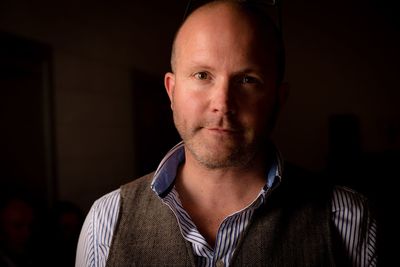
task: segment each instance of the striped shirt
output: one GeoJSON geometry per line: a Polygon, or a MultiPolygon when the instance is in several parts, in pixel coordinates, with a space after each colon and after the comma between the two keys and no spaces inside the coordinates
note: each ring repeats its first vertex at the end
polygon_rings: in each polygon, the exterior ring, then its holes
{"type": "MultiPolygon", "coordinates": [[[[266,184],[252,203],[247,207],[225,218],[218,229],[215,246],[211,247],[200,233],[188,214],[184,209],[180,201],[178,193],[173,186],[178,165],[184,160],[184,150],[183,143],[178,143],[164,158],[157,169],[151,186],[154,192],[159,196],[161,201],[169,207],[176,216],[183,238],[191,243],[197,266],[228,266],[237,246],[238,242],[248,226],[254,212],[259,207],[265,202],[269,194],[280,182],[282,170],[282,163],[278,151],[266,178],[266,184]]],[[[366,200],[363,196],[347,188],[336,186],[334,190],[332,200],[332,220],[340,236],[349,258],[354,266],[376,266],[376,251],[375,247],[376,237],[376,224],[374,219],[370,216],[366,200]]],[[[96,201],[89,212],[82,228],[77,250],[76,267],[101,267],[105,266],[110,248],[114,230],[118,220],[120,196],[120,188],[104,196],[96,201]]]]}

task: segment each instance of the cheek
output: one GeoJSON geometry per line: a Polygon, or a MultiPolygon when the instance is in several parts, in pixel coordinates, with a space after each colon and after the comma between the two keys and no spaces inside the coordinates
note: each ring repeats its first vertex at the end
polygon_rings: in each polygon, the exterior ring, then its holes
{"type": "Polygon", "coordinates": [[[188,126],[194,124],[201,119],[203,113],[201,101],[197,97],[182,91],[177,91],[174,96],[174,106],[173,110],[175,119],[179,121],[180,123],[188,126]]]}
{"type": "Polygon", "coordinates": [[[254,99],[254,101],[250,101],[247,106],[246,112],[242,112],[242,120],[245,125],[250,128],[253,128],[254,131],[263,131],[267,127],[268,127],[272,117],[277,116],[275,115],[276,105],[276,99],[270,95],[269,97],[254,99]]]}
{"type": "Polygon", "coordinates": [[[200,95],[202,94],[191,89],[187,86],[181,85],[180,84],[176,87],[175,91],[173,99],[174,99],[174,107],[175,111],[180,113],[182,117],[183,116],[184,116],[192,114],[200,114],[203,112],[204,104],[204,96],[200,95]]]}
{"type": "Polygon", "coordinates": [[[193,112],[193,104],[191,98],[184,95],[179,94],[177,95],[176,95],[174,104],[175,112],[179,113],[182,116],[184,116],[193,112]]]}

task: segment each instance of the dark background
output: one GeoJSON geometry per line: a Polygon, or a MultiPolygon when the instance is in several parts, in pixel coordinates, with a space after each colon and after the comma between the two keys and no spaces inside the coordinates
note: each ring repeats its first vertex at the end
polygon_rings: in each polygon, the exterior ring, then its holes
{"type": "MultiPolygon", "coordinates": [[[[85,214],[95,199],[140,175],[155,169],[162,156],[178,140],[172,124],[168,99],[163,87],[163,74],[169,70],[169,54],[173,35],[183,17],[186,1],[52,1],[0,0],[0,127],[1,191],[21,191],[30,196],[44,210],[50,209],[61,200],[75,203],[85,214]]],[[[398,210],[395,186],[399,177],[400,123],[399,94],[399,10],[395,1],[381,0],[320,1],[316,0],[304,1],[286,0],[283,4],[283,31],[287,53],[287,67],[286,80],[291,84],[291,94],[278,122],[274,137],[284,157],[294,164],[316,172],[323,172],[338,183],[349,185],[368,196],[376,208],[378,218],[382,221],[385,240],[391,235],[396,224],[390,217],[398,210]]],[[[389,258],[394,248],[385,247],[383,254],[389,258]]]]}

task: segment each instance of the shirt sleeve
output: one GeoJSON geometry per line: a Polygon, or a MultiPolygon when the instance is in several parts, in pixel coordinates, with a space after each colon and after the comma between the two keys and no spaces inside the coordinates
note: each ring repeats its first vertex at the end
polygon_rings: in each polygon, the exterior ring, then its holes
{"type": "Polygon", "coordinates": [[[103,267],[105,266],[111,244],[113,233],[119,216],[120,190],[118,189],[102,197],[94,202],[88,214],[82,227],[78,243],[75,264],[76,267],[103,267]]]}
{"type": "Polygon", "coordinates": [[[338,186],[334,189],[333,194],[332,205],[333,221],[340,236],[348,256],[352,263],[352,266],[358,267],[371,266],[371,267],[376,266],[377,262],[376,245],[376,222],[370,211],[367,200],[364,196],[348,188],[338,186]]]}

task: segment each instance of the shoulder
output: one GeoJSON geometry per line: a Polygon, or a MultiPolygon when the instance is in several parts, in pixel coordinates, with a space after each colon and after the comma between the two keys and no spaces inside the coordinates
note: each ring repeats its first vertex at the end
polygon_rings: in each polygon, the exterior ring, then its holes
{"type": "Polygon", "coordinates": [[[304,199],[308,201],[315,201],[328,203],[334,214],[347,212],[352,214],[344,214],[348,217],[353,214],[359,218],[361,213],[365,213],[369,212],[369,206],[368,199],[362,194],[348,187],[337,185],[328,177],[322,173],[315,173],[285,162],[285,166],[282,181],[283,188],[285,188],[286,195],[290,194],[290,195],[299,199],[304,199]]]}
{"type": "Polygon", "coordinates": [[[344,186],[337,185],[333,187],[332,198],[332,212],[350,211],[357,212],[362,212],[368,209],[368,201],[366,197],[360,193],[354,190],[344,186]]]}
{"type": "Polygon", "coordinates": [[[335,186],[332,193],[331,210],[332,208],[332,218],[334,223],[338,229],[342,232],[349,228],[357,228],[360,232],[370,231],[371,227],[374,233],[376,229],[375,217],[371,209],[368,199],[362,194],[354,190],[344,186],[335,186]]]}
{"type": "Polygon", "coordinates": [[[150,184],[153,176],[153,172],[149,174],[141,177],[123,185],[119,188],[101,197],[94,202],[91,209],[91,213],[96,214],[103,220],[108,220],[118,216],[120,206],[121,198],[126,197],[135,193],[135,191],[142,192],[146,188],[150,188],[150,184]]]}
{"type": "Polygon", "coordinates": [[[285,196],[291,196],[289,200],[289,202],[293,205],[293,201],[290,200],[291,199],[295,198],[299,200],[299,204],[303,200],[307,202],[317,202],[321,204],[326,203],[330,201],[334,185],[322,174],[310,171],[289,163],[285,161],[285,165],[283,169],[281,184],[278,188],[281,187],[281,192],[285,193],[285,196]]]}
{"type": "Polygon", "coordinates": [[[75,266],[105,266],[105,264],[112,238],[113,233],[119,213],[120,192],[119,188],[103,196],[94,202],[88,214],[82,227],[78,243],[75,266]]]}
{"type": "Polygon", "coordinates": [[[154,176],[154,172],[152,172],[134,180],[121,186],[121,190],[132,189],[142,187],[150,186],[152,180],[154,176]]]}
{"type": "Polygon", "coordinates": [[[375,266],[377,258],[376,247],[376,238],[377,230],[376,221],[368,200],[364,195],[348,187],[333,184],[331,180],[323,174],[313,173],[291,166],[286,172],[288,180],[291,182],[292,195],[300,194],[300,199],[313,200],[313,204],[317,200],[326,200],[330,211],[330,221],[333,222],[335,232],[339,235],[340,243],[344,247],[346,255],[351,262],[353,266],[375,266]]]}
{"type": "Polygon", "coordinates": [[[116,207],[119,205],[120,195],[120,189],[117,189],[101,197],[94,202],[91,209],[92,211],[96,211],[101,210],[106,208],[108,209],[116,207]]]}
{"type": "Polygon", "coordinates": [[[332,188],[332,184],[323,174],[316,172],[311,171],[290,163],[286,162],[283,169],[283,181],[287,180],[293,187],[304,187],[312,189],[321,188],[332,188]]]}
{"type": "Polygon", "coordinates": [[[354,266],[376,266],[377,257],[376,248],[377,227],[375,218],[371,212],[368,200],[366,197],[358,192],[343,186],[335,186],[332,195],[332,218],[336,231],[339,235],[349,258],[354,266]]]}
{"type": "Polygon", "coordinates": [[[120,208],[120,189],[117,189],[103,196],[94,202],[90,211],[87,217],[87,219],[90,223],[93,231],[93,235],[97,236],[100,244],[108,244],[112,236],[113,230],[118,220],[120,208]]]}
{"type": "Polygon", "coordinates": [[[133,191],[141,192],[145,187],[150,188],[151,179],[153,175],[150,174],[135,180],[122,186],[119,188],[101,197],[94,202],[87,216],[81,231],[80,237],[78,242],[78,246],[76,260],[76,266],[104,266],[110,249],[115,230],[119,221],[121,206],[123,200],[124,192],[136,194],[133,191]]]}
{"type": "Polygon", "coordinates": [[[135,180],[121,186],[120,191],[121,198],[126,199],[135,197],[144,193],[147,193],[151,189],[150,185],[152,180],[154,176],[154,172],[149,174],[145,175],[135,180]]]}
{"type": "Polygon", "coordinates": [[[363,212],[364,213],[368,212],[369,206],[368,199],[362,194],[348,187],[334,184],[334,182],[323,174],[321,173],[316,173],[305,170],[292,165],[289,165],[286,169],[286,178],[291,185],[290,188],[295,192],[291,194],[300,194],[305,196],[309,199],[313,199],[315,197],[320,200],[325,199],[330,203],[333,213],[340,213],[347,212],[346,216],[351,218],[350,214],[359,218],[363,212]]]}
{"type": "Polygon", "coordinates": [[[368,200],[365,196],[358,192],[354,190],[344,186],[334,186],[332,194],[331,206],[332,218],[334,223],[339,230],[343,232],[348,228],[357,229],[362,232],[368,230],[372,223],[375,229],[375,219],[371,213],[369,205],[368,200]]]}

